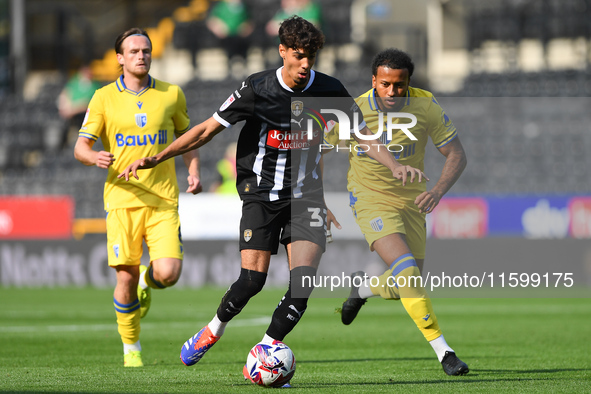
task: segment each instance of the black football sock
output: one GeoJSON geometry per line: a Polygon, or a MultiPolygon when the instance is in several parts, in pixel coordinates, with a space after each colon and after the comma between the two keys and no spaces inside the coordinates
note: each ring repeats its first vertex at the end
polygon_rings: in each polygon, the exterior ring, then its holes
{"type": "Polygon", "coordinates": [[[266,332],[268,336],[276,340],[282,341],[289,332],[291,332],[301,318],[307,307],[308,300],[313,290],[313,279],[317,272],[316,268],[305,266],[293,268],[290,272],[290,279],[289,288],[276,309],[273,314],[271,322],[266,332]]]}

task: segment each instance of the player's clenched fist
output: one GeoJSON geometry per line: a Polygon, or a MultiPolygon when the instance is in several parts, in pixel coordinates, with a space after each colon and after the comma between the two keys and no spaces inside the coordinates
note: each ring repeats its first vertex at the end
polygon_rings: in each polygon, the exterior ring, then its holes
{"type": "Polygon", "coordinates": [[[97,153],[96,160],[96,165],[97,167],[106,169],[110,166],[112,165],[115,160],[114,156],[112,153],[104,151],[100,151],[97,153]]]}

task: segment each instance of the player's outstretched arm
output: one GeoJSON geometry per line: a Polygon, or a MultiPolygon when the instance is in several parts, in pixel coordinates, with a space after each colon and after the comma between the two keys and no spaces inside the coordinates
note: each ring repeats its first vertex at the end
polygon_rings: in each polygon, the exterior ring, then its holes
{"type": "Polygon", "coordinates": [[[90,166],[96,165],[97,167],[106,169],[114,163],[115,159],[112,153],[105,151],[96,151],[92,149],[95,142],[94,140],[84,137],[79,137],[75,145],[74,151],[74,155],[76,159],[85,165],[90,166]]]}
{"type": "MultiPolygon", "coordinates": [[[[410,166],[401,165],[399,162],[397,162],[384,145],[377,140],[366,153],[372,158],[389,168],[392,172],[394,178],[401,180],[404,187],[410,173],[409,183],[413,183],[416,177],[418,177],[418,182],[422,182],[423,177],[428,181],[429,179],[421,170],[410,166]]],[[[359,131],[361,134],[368,135],[372,134],[370,130],[366,127],[359,131]]],[[[355,133],[353,136],[359,144],[366,144],[366,141],[361,140],[355,133]]]]}
{"type": "Polygon", "coordinates": [[[415,199],[415,203],[421,212],[426,213],[431,213],[439,203],[442,197],[446,194],[459,178],[466,166],[467,162],[466,155],[458,136],[448,144],[438,149],[446,158],[440,178],[431,190],[422,193],[415,199]]]}
{"type": "Polygon", "coordinates": [[[172,142],[166,149],[154,156],[141,158],[135,161],[127,167],[123,172],[118,175],[118,178],[124,178],[127,182],[131,175],[138,180],[137,171],[141,169],[153,168],[160,163],[168,159],[199,148],[211,140],[214,136],[225,128],[212,117],[207,120],[194,127],[172,142]]]}

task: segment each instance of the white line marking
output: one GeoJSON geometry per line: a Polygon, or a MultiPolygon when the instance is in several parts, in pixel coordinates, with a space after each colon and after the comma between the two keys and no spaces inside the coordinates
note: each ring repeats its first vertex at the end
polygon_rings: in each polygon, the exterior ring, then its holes
{"type": "MultiPolygon", "coordinates": [[[[0,332],[5,333],[18,332],[26,333],[49,332],[73,332],[96,331],[110,331],[118,329],[114,322],[113,324],[73,325],[60,325],[38,326],[0,326],[0,332]]],[[[266,316],[247,319],[239,319],[232,322],[229,327],[241,327],[265,325],[270,324],[271,318],[266,316]]],[[[193,322],[176,322],[172,323],[148,323],[142,324],[142,328],[150,329],[157,328],[181,328],[189,326],[200,327],[208,323],[197,324],[193,322]]]]}

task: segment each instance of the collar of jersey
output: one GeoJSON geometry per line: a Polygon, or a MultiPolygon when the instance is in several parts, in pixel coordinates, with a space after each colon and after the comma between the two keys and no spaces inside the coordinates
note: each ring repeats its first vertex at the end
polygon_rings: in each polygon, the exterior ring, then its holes
{"type": "MultiPolygon", "coordinates": [[[[291,88],[286,85],[282,78],[281,71],[284,67],[283,66],[276,70],[276,75],[279,82],[282,87],[286,90],[293,93],[294,92],[291,88]]],[[[314,80],[315,76],[315,72],[314,70],[310,70],[310,76],[309,81],[305,88],[302,91],[302,92],[307,90],[312,84],[314,80]]]]}
{"type": "MultiPolygon", "coordinates": [[[[377,101],[377,96],[375,92],[375,88],[374,88],[370,91],[369,96],[369,100],[368,100],[370,107],[371,110],[379,112],[382,112],[379,108],[377,101]]],[[[406,93],[406,101],[405,105],[409,105],[410,103],[410,88],[409,88],[406,93]]]]}
{"type": "Polygon", "coordinates": [[[155,86],[155,79],[151,78],[150,74],[149,76],[148,74],[148,82],[147,86],[138,92],[136,92],[132,90],[127,88],[124,82],[124,79],[122,74],[115,82],[118,90],[121,92],[125,91],[129,93],[134,95],[139,96],[146,92],[149,88],[154,88],[155,86]]]}

